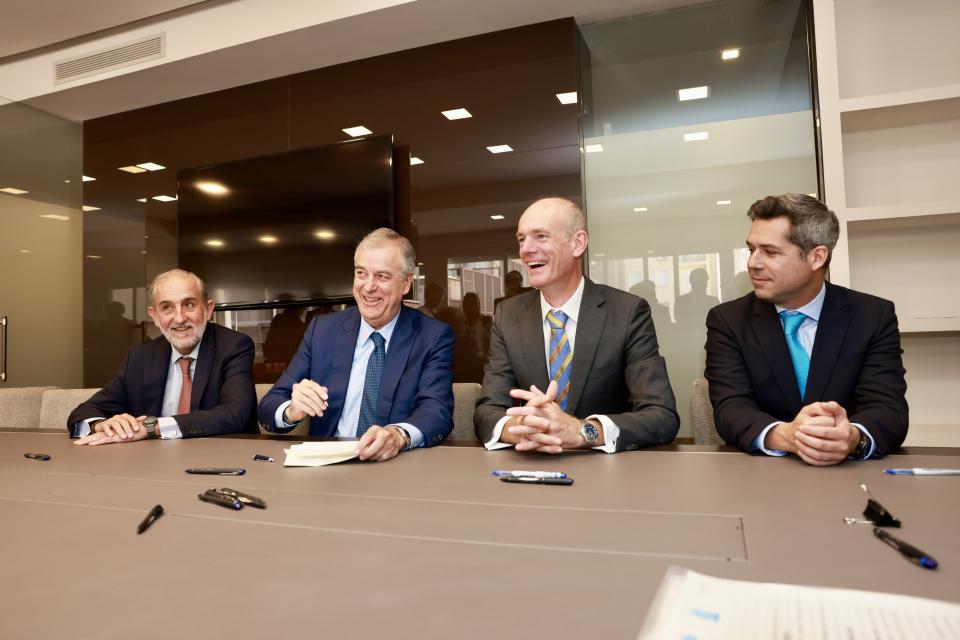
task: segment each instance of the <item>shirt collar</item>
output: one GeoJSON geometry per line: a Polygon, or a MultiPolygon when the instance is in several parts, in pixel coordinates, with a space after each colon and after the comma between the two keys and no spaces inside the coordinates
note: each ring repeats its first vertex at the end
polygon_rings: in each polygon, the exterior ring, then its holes
{"type": "MultiPolygon", "coordinates": [[[[811,301],[802,307],[792,310],[801,313],[819,323],[819,316],[820,316],[825,298],[826,287],[824,282],[819,292],[811,301]]],[[[792,311],[779,305],[774,305],[778,314],[783,311],[792,311]]]]}
{"type": "Polygon", "coordinates": [[[393,332],[396,326],[400,313],[398,312],[388,323],[379,329],[375,329],[361,317],[357,344],[360,345],[365,343],[376,330],[385,339],[385,345],[389,343],[393,332]]]}
{"type": "Polygon", "coordinates": [[[201,339],[194,348],[189,354],[184,355],[171,346],[171,357],[170,361],[172,365],[181,358],[184,357],[192,358],[195,362],[197,360],[200,348],[202,342],[203,336],[201,336],[201,339]]]}
{"type": "MultiPolygon", "coordinates": [[[[571,320],[575,323],[578,321],[580,307],[585,284],[585,280],[582,275],[579,284],[576,290],[564,304],[557,309],[562,312],[571,320]]],[[[541,315],[544,322],[546,322],[547,313],[555,308],[549,305],[541,291],[540,295],[541,315]]]]}

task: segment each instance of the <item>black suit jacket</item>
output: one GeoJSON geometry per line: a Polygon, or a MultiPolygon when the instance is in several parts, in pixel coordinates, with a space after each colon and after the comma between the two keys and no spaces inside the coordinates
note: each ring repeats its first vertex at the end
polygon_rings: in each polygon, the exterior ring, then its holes
{"type": "MultiPolygon", "coordinates": [[[[174,416],[184,438],[240,432],[258,433],[255,415],[256,399],[252,371],[255,348],[251,337],[210,322],[206,327],[194,371],[190,413],[174,416]]],[[[105,418],[120,414],[160,416],[172,349],[170,344],[163,336],[129,349],[124,363],[117,375],[91,398],[74,409],[68,418],[67,429],[74,438],[74,426],[77,422],[95,417],[105,418]]]]}
{"type": "Polygon", "coordinates": [[[813,347],[805,396],[801,398],[782,326],[773,305],[758,299],[753,293],[713,308],[707,316],[706,371],[718,434],[726,441],[748,451],[753,450],[753,442],[763,429],[772,422],[793,420],[802,407],[817,401],[836,401],[846,409],[850,422],[861,424],[870,432],[876,443],[875,455],[885,455],[901,445],[907,433],[908,417],[899,333],[894,305],[889,301],[828,283],[813,347]]]}
{"type": "MultiPolygon", "coordinates": [[[[648,303],[639,297],[586,279],[581,304],[573,355],[567,413],[583,419],[594,414],[607,415],[620,428],[617,451],[672,442],[678,430],[679,420],[664,360],[660,355],[648,303]]],[[[502,301],[497,307],[491,335],[490,357],[474,417],[477,436],[484,443],[491,438],[496,424],[514,402],[508,392],[515,387],[527,389],[534,384],[543,391],[549,383],[539,291],[532,290],[502,301]]]]}

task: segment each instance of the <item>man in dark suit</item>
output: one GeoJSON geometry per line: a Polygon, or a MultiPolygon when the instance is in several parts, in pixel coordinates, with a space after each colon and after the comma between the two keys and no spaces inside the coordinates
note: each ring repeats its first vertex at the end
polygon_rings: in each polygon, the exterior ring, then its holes
{"type": "Polygon", "coordinates": [[[164,336],[130,348],[120,372],[108,384],[70,414],[67,426],[78,445],[96,445],[138,441],[152,436],[168,439],[250,431],[256,432],[254,409],[256,403],[252,372],[255,348],[251,337],[209,322],[215,303],[207,298],[204,282],[193,273],[176,269],[159,274],[148,288],[152,302],[147,311],[164,336]]]}
{"type": "Polygon", "coordinates": [[[269,429],[283,434],[310,415],[310,434],[320,436],[359,437],[357,452],[360,460],[383,461],[393,457],[403,450],[440,443],[452,429],[452,368],[454,335],[449,326],[402,305],[402,298],[411,288],[415,263],[415,252],[407,239],[390,229],[379,229],[367,235],[356,248],[353,293],[359,307],[313,319],[299,349],[277,383],[259,403],[259,421],[269,429]]]}
{"type": "Polygon", "coordinates": [[[561,452],[566,449],[591,448],[610,453],[673,441],[680,425],[664,360],[660,355],[648,302],[631,294],[592,282],[583,276],[581,260],[589,242],[584,215],[575,203],[561,198],[545,198],[533,203],[520,218],[517,235],[520,257],[526,267],[533,290],[503,300],[496,310],[491,339],[490,356],[475,414],[476,435],[490,449],[513,446],[519,451],[561,452]],[[513,406],[515,399],[523,402],[524,406],[513,406]]]}
{"type": "Polygon", "coordinates": [[[900,446],[907,433],[908,411],[897,321],[892,302],[824,282],[825,273],[840,232],[837,217],[816,199],[806,195],[788,194],[756,201],[747,213],[752,222],[747,242],[750,253],[748,267],[754,292],[713,308],[707,316],[706,371],[719,436],[747,451],[774,455],[797,454],[804,462],[819,466],[837,464],[848,458],[861,459],[884,455],[900,446]]]}

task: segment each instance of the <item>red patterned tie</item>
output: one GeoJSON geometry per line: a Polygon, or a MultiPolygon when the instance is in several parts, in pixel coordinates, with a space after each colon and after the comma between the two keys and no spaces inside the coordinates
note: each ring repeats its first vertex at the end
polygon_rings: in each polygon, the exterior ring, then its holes
{"type": "Polygon", "coordinates": [[[193,358],[183,357],[178,360],[182,373],[182,384],[177,411],[177,415],[188,414],[190,410],[192,387],[192,380],[190,374],[190,365],[193,358]]]}

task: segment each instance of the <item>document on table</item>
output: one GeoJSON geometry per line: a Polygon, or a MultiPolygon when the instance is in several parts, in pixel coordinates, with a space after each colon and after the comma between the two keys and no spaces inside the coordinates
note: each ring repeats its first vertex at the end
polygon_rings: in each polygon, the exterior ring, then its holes
{"type": "Polygon", "coordinates": [[[851,640],[906,638],[922,638],[926,640],[946,640],[960,638],[960,605],[951,603],[908,596],[852,590],[721,579],[672,566],[665,576],[639,636],[639,640],[679,639],[688,640],[737,639],[750,638],[780,640],[842,639],[851,640]]]}
{"type": "Polygon", "coordinates": [[[322,442],[307,442],[294,445],[284,450],[286,455],[284,466],[307,467],[318,467],[342,462],[357,457],[356,451],[357,441],[324,441],[322,442]]]}

